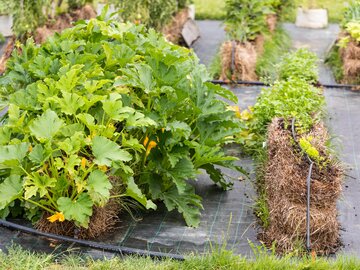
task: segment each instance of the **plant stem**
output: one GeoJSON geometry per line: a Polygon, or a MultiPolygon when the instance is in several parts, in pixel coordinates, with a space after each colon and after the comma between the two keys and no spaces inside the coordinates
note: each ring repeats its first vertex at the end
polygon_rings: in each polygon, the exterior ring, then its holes
{"type": "Polygon", "coordinates": [[[23,196],[22,198],[23,200],[28,201],[28,202],[33,204],[41,208],[42,208],[47,211],[53,214],[55,213],[55,211],[50,209],[50,208],[44,206],[40,204],[39,203],[29,199],[26,200],[23,196]]]}

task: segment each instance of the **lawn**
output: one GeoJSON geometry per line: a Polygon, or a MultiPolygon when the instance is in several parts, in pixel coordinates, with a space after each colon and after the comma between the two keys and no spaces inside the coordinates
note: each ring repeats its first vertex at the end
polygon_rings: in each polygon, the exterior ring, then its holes
{"type": "MultiPolygon", "coordinates": [[[[222,0],[194,0],[196,8],[196,15],[197,19],[211,19],[222,20],[225,15],[224,7],[226,1],[222,0]]],[[[329,12],[329,18],[330,22],[339,22],[342,17],[342,12],[344,8],[349,1],[339,0],[341,1],[327,0],[315,0],[311,1],[307,0],[297,0],[298,5],[302,5],[306,6],[313,5],[320,8],[327,8],[329,12]]],[[[289,21],[295,21],[295,10],[294,13],[289,16],[289,21]]]]}
{"type": "Polygon", "coordinates": [[[190,256],[183,262],[173,261],[168,259],[160,261],[147,258],[131,257],[127,257],[122,260],[118,257],[107,260],[95,261],[90,258],[85,258],[73,255],[68,256],[60,255],[37,254],[23,249],[19,247],[15,246],[9,248],[8,253],[0,252],[0,269],[17,270],[32,270],[49,269],[53,270],[88,269],[98,269],[107,270],[116,269],[133,270],[142,269],[161,270],[166,269],[170,270],[181,269],[186,270],[201,269],[208,270],[215,269],[219,270],[224,269],[240,270],[260,269],[273,270],[277,269],[290,270],[310,269],[317,270],[328,270],[359,269],[360,265],[360,261],[353,257],[345,257],[341,256],[336,259],[317,258],[312,256],[299,258],[295,258],[290,255],[282,257],[278,257],[274,255],[270,255],[262,250],[256,250],[255,259],[250,260],[243,257],[234,255],[231,251],[221,250],[208,255],[200,256],[190,256]]]}

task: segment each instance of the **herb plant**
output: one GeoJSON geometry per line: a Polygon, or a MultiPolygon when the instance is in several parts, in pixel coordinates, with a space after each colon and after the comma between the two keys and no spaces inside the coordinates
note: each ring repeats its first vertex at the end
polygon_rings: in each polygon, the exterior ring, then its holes
{"type": "Polygon", "coordinates": [[[206,171],[214,182],[225,189],[232,186],[220,171],[219,166],[242,170],[233,164],[236,158],[223,154],[222,145],[234,141],[234,135],[241,131],[240,121],[236,119],[233,111],[227,109],[227,103],[217,98],[225,98],[236,102],[237,98],[229,91],[208,82],[209,76],[195,55],[189,50],[171,44],[153,30],[145,31],[143,26],[91,19],[88,23],[80,22],[75,26],[56,35],[39,47],[30,40],[15,52],[10,60],[5,74],[0,80],[0,110],[8,106],[8,111],[2,118],[0,129],[0,208],[2,217],[23,212],[28,219],[36,221],[42,213],[51,213],[53,221],[72,220],[79,226],[87,227],[94,207],[103,207],[110,198],[130,197],[149,209],[156,209],[155,201],[163,201],[169,211],[175,209],[182,213],[188,226],[198,226],[200,219],[201,200],[188,180],[195,179],[200,169],[206,171]]]}
{"type": "Polygon", "coordinates": [[[287,80],[292,77],[296,78],[301,79],[309,83],[317,83],[318,79],[317,63],[318,59],[316,55],[306,49],[300,49],[295,52],[289,53],[284,56],[280,63],[277,67],[278,77],[279,80],[287,80]]]}

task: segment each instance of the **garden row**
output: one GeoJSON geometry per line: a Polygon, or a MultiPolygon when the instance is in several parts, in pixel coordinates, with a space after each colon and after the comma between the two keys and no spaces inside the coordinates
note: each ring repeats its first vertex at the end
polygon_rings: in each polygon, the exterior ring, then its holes
{"type": "Polygon", "coordinates": [[[336,43],[331,50],[329,55],[327,61],[331,66],[336,79],[339,83],[354,84],[360,84],[360,0],[354,0],[345,11],[341,25],[342,30],[336,43]]]}
{"type": "MultiPolygon", "coordinates": [[[[98,4],[93,0],[49,0],[35,1],[31,0],[21,1],[15,1],[5,0],[0,3],[0,23],[2,20],[3,25],[12,24],[12,32],[14,36],[8,44],[2,59],[0,59],[0,74],[5,70],[6,61],[10,55],[14,47],[16,38],[22,42],[32,36],[36,43],[43,43],[50,36],[72,26],[76,21],[85,19],[86,20],[96,17],[100,12],[104,4],[98,4]],[[3,13],[8,16],[2,16],[3,13]]],[[[153,28],[165,35],[168,40],[174,43],[183,43],[181,34],[184,26],[187,21],[194,16],[193,12],[189,9],[187,0],[171,0],[159,1],[138,0],[132,1],[113,0],[109,1],[110,7],[109,13],[114,11],[114,18],[120,21],[130,21],[137,24],[141,24],[148,28],[153,28]]]]}
{"type": "Polygon", "coordinates": [[[23,45],[18,45],[13,55],[8,62],[6,72],[0,79],[0,111],[8,107],[6,114],[1,117],[0,136],[0,213],[2,217],[23,217],[33,222],[39,229],[73,236],[77,231],[78,237],[93,237],[112,228],[120,216],[119,212],[135,204],[148,209],[156,209],[156,203],[163,202],[169,211],[176,210],[182,214],[187,224],[196,227],[200,221],[201,200],[188,180],[195,179],[200,170],[207,172],[212,180],[224,190],[232,186],[218,168],[225,167],[243,172],[241,168],[235,165],[236,158],[226,155],[222,148],[223,144],[231,143],[242,128],[240,121],[220,97],[236,102],[236,98],[232,92],[207,82],[210,78],[198,59],[190,50],[171,44],[155,31],[130,23],[121,23],[100,18],[80,21],[75,26],[55,35],[39,46],[30,39],[23,45]]]}
{"type": "Polygon", "coordinates": [[[318,79],[316,63],[317,59],[315,55],[303,49],[287,55],[277,67],[278,77],[271,87],[263,89],[254,107],[249,111],[240,113],[247,127],[247,138],[242,138],[245,147],[255,153],[259,163],[258,180],[259,196],[256,213],[262,222],[264,230],[260,238],[271,247],[274,243],[278,252],[287,252],[301,249],[305,251],[307,231],[306,223],[307,207],[307,178],[311,166],[310,213],[310,235],[311,247],[316,253],[327,254],[335,251],[339,245],[339,225],[337,220],[336,201],[341,192],[342,168],[329,145],[330,137],[323,122],[324,112],[324,97],[320,88],[313,86],[318,79]]]}
{"type": "Polygon", "coordinates": [[[256,80],[260,77],[268,77],[272,75],[273,65],[281,54],[289,49],[290,44],[289,39],[282,29],[277,26],[277,21],[293,7],[292,1],[282,0],[258,0],[254,1],[238,0],[227,0],[225,8],[226,8],[225,29],[229,40],[223,43],[220,50],[220,57],[219,66],[215,76],[223,80],[233,80],[252,81],[256,80]]]}

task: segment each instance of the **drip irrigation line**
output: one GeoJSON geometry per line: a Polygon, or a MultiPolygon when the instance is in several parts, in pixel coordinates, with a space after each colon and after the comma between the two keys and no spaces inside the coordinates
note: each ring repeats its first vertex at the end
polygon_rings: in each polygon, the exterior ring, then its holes
{"type": "MultiPolygon", "coordinates": [[[[245,85],[264,86],[271,86],[271,84],[265,83],[258,81],[231,81],[215,80],[211,80],[212,83],[222,85],[245,85]]],[[[359,90],[360,90],[360,85],[337,84],[327,84],[315,83],[317,84],[313,84],[314,86],[327,88],[342,89],[349,89],[354,91],[359,90]]]]}
{"type": "Polygon", "coordinates": [[[125,247],[120,247],[115,245],[100,243],[92,241],[85,240],[49,233],[42,232],[35,229],[4,220],[0,219],[0,226],[26,233],[33,235],[38,236],[49,238],[55,240],[66,242],[75,243],[82,246],[120,254],[121,256],[128,255],[132,255],[144,257],[149,257],[153,259],[171,259],[181,261],[185,260],[184,256],[176,254],[157,252],[138,249],[125,247]]]}
{"type": "MultiPolygon", "coordinates": [[[[311,192],[310,187],[311,189],[311,181],[312,171],[314,163],[310,157],[305,153],[305,154],[307,158],[310,163],[308,174],[306,182],[307,188],[307,199],[306,218],[306,246],[307,252],[311,252],[310,230],[310,200],[311,192]]],[[[296,139],[295,124],[295,118],[293,118],[292,121],[292,135],[294,140],[298,145],[300,147],[296,139]]]]}

